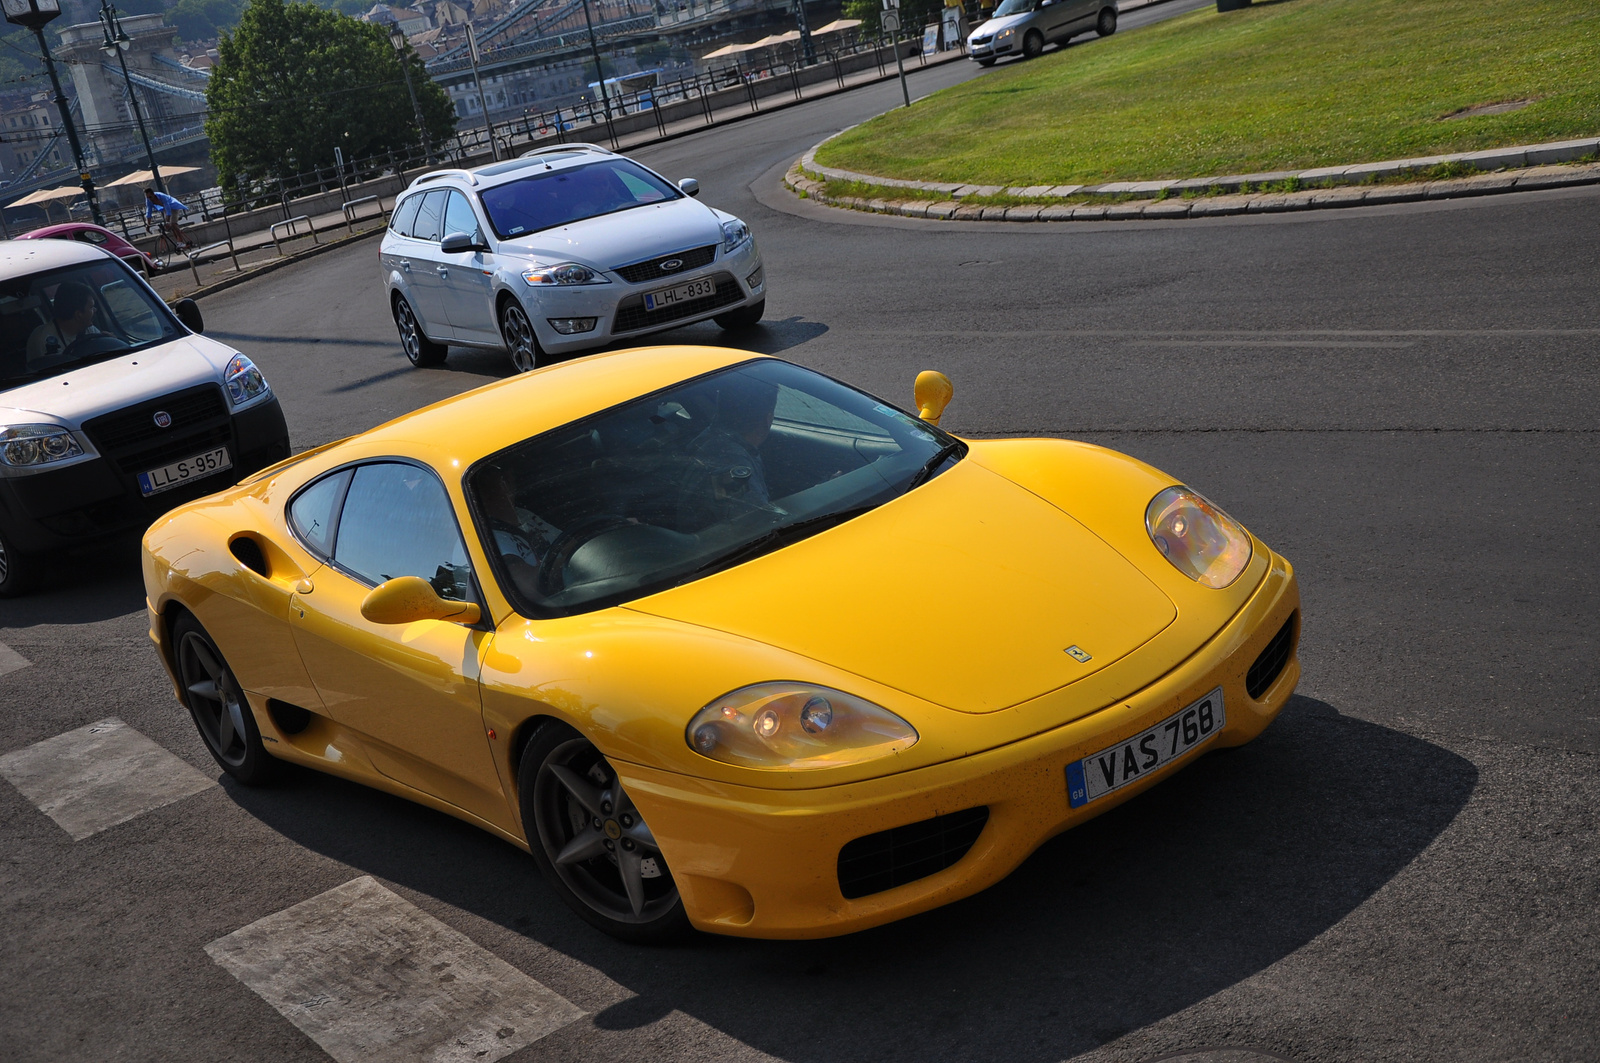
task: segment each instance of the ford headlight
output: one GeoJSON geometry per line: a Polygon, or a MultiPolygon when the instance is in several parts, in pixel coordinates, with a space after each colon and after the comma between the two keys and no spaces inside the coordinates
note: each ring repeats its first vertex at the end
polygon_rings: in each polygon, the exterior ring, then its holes
{"type": "Polygon", "coordinates": [[[224,382],[231,404],[235,407],[246,405],[263,396],[270,390],[267,383],[259,370],[249,358],[242,354],[236,354],[231,358],[224,371],[224,382]]]}
{"type": "Polygon", "coordinates": [[[1146,509],[1146,527],[1156,548],[1181,572],[1207,588],[1223,588],[1235,581],[1249,563],[1252,553],[1251,538],[1243,527],[1205,498],[1185,487],[1173,486],[1158,493],[1146,509]]]}
{"type": "Polygon", "coordinates": [[[22,468],[40,466],[81,456],[84,452],[71,432],[64,427],[52,424],[26,424],[0,428],[0,462],[8,466],[22,468]]]}
{"type": "Polygon", "coordinates": [[[742,220],[736,219],[723,222],[721,226],[723,237],[723,253],[732,253],[751,239],[751,233],[749,228],[742,220]]]}
{"type": "Polygon", "coordinates": [[[605,284],[610,282],[603,276],[589,267],[571,262],[547,266],[530,267],[522,272],[523,279],[531,286],[557,285],[562,286],[605,284]]]}
{"type": "Polygon", "coordinates": [[[919,735],[909,723],[880,706],[841,691],[797,682],[766,682],[742,688],[713,701],[694,716],[686,729],[686,741],[695,751],[711,759],[751,768],[817,769],[855,763],[902,751],[917,742],[919,735]]]}

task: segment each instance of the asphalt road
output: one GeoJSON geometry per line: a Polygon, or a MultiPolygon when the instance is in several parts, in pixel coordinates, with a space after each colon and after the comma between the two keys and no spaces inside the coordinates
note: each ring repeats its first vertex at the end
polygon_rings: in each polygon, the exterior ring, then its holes
{"type": "MultiPolygon", "coordinates": [[[[1048,434],[1091,439],[1143,457],[1210,495],[1296,563],[1304,588],[1303,678],[1297,698],[1256,744],[1204,760],[1140,799],[1050,843],[1000,886],[940,911],[844,939],[798,944],[705,939],[671,950],[624,947],[586,928],[549,894],[526,855],[443,816],[309,772],[256,792],[223,781],[76,842],[17,790],[0,784],[0,1057],[22,1060],[320,1060],[324,1052],[206,953],[208,943],[365,874],[587,1013],[510,1056],[509,1060],[1148,1061],[1182,1050],[1248,1045],[1297,1060],[1592,1060],[1600,1037],[1600,707],[1596,690],[1600,368],[1600,191],[1586,190],[1254,219],[1035,228],[841,216],[784,197],[776,175],[810,144],[897,102],[891,82],[638,152],[670,177],[698,176],[705,200],[746,217],[762,242],[771,292],[766,325],[742,341],[905,401],[916,370],[940,367],[957,383],[946,426],[971,435],[1048,434]]],[[[368,242],[204,300],[209,330],[256,357],[285,402],[297,446],[334,439],[508,372],[505,356],[456,350],[441,370],[411,370],[398,349],[368,242]]],[[[211,779],[218,777],[146,644],[134,554],[125,548],[77,560],[46,593],[0,606],[0,755],[115,716],[211,779]]],[[[959,66],[912,74],[914,96],[973,74],[959,66]]],[[[708,324],[662,335],[662,342],[728,342],[708,324]]]]}

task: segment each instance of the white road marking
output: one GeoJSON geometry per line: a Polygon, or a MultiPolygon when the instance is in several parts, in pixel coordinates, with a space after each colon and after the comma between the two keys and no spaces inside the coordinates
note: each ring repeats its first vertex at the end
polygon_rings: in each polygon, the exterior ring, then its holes
{"type": "Polygon", "coordinates": [[[341,1063],[492,1063],[583,1016],[579,1008],[365,875],[207,944],[208,954],[341,1063]]]}
{"type": "Polygon", "coordinates": [[[0,756],[0,774],[77,841],[215,785],[215,781],[118,719],[110,718],[0,756]]]}
{"type": "Polygon", "coordinates": [[[0,643],[0,676],[28,666],[31,662],[3,643],[0,643]]]}

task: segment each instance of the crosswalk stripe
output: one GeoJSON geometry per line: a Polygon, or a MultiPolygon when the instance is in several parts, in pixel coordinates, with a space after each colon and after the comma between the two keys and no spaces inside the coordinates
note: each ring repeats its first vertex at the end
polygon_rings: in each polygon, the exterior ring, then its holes
{"type": "Polygon", "coordinates": [[[0,756],[0,774],[77,841],[215,785],[215,781],[119,719],[109,718],[0,756]]]}
{"type": "Polygon", "coordinates": [[[0,676],[28,666],[31,662],[4,643],[0,643],[0,676]]]}
{"type": "Polygon", "coordinates": [[[365,875],[210,942],[205,950],[218,963],[266,1001],[340,1063],[493,1063],[583,1016],[581,1009],[365,875]]]}

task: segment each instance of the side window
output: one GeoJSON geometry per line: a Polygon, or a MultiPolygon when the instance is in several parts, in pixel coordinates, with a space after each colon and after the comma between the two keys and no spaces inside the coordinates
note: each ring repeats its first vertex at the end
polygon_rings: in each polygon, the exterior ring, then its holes
{"type": "Polygon", "coordinates": [[[395,210],[391,218],[391,228],[397,235],[409,237],[412,232],[413,226],[420,204],[425,197],[421,195],[414,195],[401,203],[395,210]]]}
{"type": "Polygon", "coordinates": [[[476,237],[480,237],[480,225],[465,195],[459,191],[450,191],[446,208],[441,238],[457,233],[463,233],[476,237]]]}
{"type": "Polygon", "coordinates": [[[104,244],[107,239],[106,234],[91,230],[80,230],[77,237],[82,241],[97,245],[104,244]]]}
{"type": "Polygon", "coordinates": [[[346,570],[375,585],[400,576],[415,575],[429,581],[441,597],[453,600],[471,600],[471,574],[463,543],[447,495],[435,475],[411,464],[377,463],[356,468],[339,519],[333,560],[346,570]]]}
{"type": "Polygon", "coordinates": [[[352,472],[347,469],[326,477],[303,490],[291,501],[288,511],[288,520],[296,536],[315,553],[325,558],[332,554],[333,544],[334,518],[352,472]]]}
{"type": "Polygon", "coordinates": [[[448,193],[444,190],[436,190],[427,193],[423,199],[410,235],[419,240],[439,242],[443,235],[440,231],[444,202],[448,193]]]}

